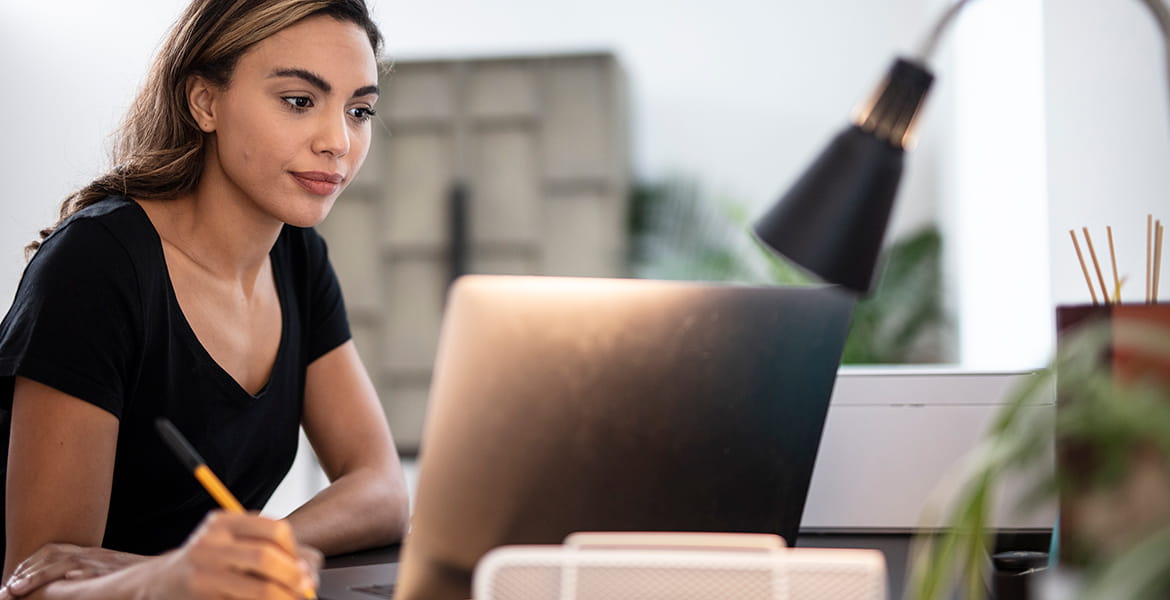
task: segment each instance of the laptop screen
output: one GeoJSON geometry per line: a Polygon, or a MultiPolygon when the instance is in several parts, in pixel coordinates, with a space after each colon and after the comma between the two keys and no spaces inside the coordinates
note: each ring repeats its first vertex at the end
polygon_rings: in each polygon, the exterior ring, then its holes
{"type": "Polygon", "coordinates": [[[574,531],[713,531],[774,533],[795,540],[853,304],[852,296],[831,287],[761,287],[689,282],[477,275],[461,278],[452,289],[444,317],[423,438],[412,530],[404,543],[397,590],[399,600],[470,598],[471,575],[479,558],[494,547],[507,544],[558,543],[574,531]]]}

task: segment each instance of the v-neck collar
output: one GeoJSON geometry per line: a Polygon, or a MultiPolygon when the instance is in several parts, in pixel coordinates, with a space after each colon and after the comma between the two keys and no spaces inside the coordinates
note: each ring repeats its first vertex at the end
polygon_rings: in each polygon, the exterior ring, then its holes
{"type": "Polygon", "coordinates": [[[277,251],[277,244],[269,253],[270,260],[281,316],[281,332],[277,350],[267,381],[255,394],[248,392],[210,353],[198,338],[178,301],[167,263],[161,237],[144,208],[131,198],[124,198],[146,222],[154,236],[154,245],[167,289],[169,308],[180,334],[192,351],[210,367],[211,374],[228,393],[242,401],[253,401],[263,398],[267,393],[287,351],[288,311],[287,297],[289,292],[285,275],[277,266],[279,262],[274,255],[277,251]]]}

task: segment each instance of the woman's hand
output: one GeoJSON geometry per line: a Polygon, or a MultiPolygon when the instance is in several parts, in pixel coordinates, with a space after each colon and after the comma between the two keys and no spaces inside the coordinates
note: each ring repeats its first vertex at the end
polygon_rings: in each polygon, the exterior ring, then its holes
{"type": "Polygon", "coordinates": [[[97,577],[122,569],[147,559],[143,556],[95,547],[83,547],[70,544],[47,544],[21,563],[17,567],[0,592],[0,600],[10,600],[27,595],[47,584],[60,579],[76,580],[97,577]]]}
{"type": "Polygon", "coordinates": [[[324,563],[324,556],[322,552],[315,548],[304,544],[298,544],[296,555],[302,567],[308,571],[312,577],[312,589],[315,591],[319,584],[319,572],[324,563]]]}
{"type": "Polygon", "coordinates": [[[300,549],[294,540],[291,527],[285,521],[276,521],[250,514],[235,514],[216,511],[210,514],[181,547],[160,557],[162,561],[148,585],[147,597],[172,599],[227,598],[245,598],[295,600],[312,595],[317,586],[317,573],[322,561],[320,553],[308,548],[300,549]]]}
{"type": "Polygon", "coordinates": [[[111,598],[134,597],[164,600],[193,600],[230,598],[298,600],[314,596],[323,555],[315,549],[296,544],[290,524],[250,514],[217,512],[210,514],[181,547],[157,557],[144,557],[95,548],[87,548],[65,544],[50,544],[39,550],[17,568],[7,590],[0,593],[0,600],[9,600],[41,590],[50,598],[111,598]]]}

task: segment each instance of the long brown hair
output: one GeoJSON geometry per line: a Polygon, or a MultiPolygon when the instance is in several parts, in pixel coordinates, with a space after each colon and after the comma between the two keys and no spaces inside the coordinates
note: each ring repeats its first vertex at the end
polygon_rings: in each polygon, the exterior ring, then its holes
{"type": "Polygon", "coordinates": [[[31,258],[44,240],[68,217],[110,195],[122,195],[145,199],[168,199],[193,190],[199,182],[204,163],[207,134],[200,130],[190,113],[186,92],[188,78],[198,75],[222,87],[228,84],[237,61],[252,45],[310,16],[325,15],[360,26],[365,30],[375,55],[380,55],[382,36],[370,16],[364,0],[193,0],[175,24],[151,66],[147,79],[128,112],[116,138],[111,170],[66,198],[61,205],[57,223],[41,231],[40,238],[25,246],[26,258],[31,258]]]}

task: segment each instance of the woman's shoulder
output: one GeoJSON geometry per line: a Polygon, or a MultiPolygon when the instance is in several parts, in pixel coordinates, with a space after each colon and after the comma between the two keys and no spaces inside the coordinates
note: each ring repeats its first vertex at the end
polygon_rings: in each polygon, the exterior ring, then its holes
{"type": "Polygon", "coordinates": [[[153,236],[157,236],[141,209],[133,200],[120,196],[110,196],[76,212],[64,221],[44,240],[29,264],[29,269],[34,269],[40,264],[50,263],[54,268],[71,265],[89,269],[123,268],[129,264],[139,263],[143,257],[151,255],[150,249],[153,236]]]}
{"type": "Polygon", "coordinates": [[[123,237],[127,235],[142,235],[152,229],[143,209],[133,200],[124,196],[108,196],[79,210],[63,221],[49,237],[49,240],[71,229],[80,229],[90,231],[97,229],[105,229],[116,237],[123,237]]]}

